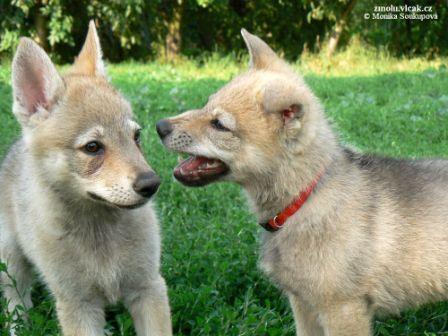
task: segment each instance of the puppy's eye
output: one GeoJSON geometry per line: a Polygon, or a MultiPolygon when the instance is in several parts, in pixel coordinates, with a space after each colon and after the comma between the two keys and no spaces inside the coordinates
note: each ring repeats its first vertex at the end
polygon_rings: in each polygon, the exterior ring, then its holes
{"type": "Polygon", "coordinates": [[[103,148],[103,147],[99,142],[93,141],[88,143],[84,146],[84,149],[87,153],[92,154],[98,154],[103,148]]]}
{"type": "Polygon", "coordinates": [[[214,119],[210,121],[212,122],[211,123],[212,127],[213,127],[217,130],[222,131],[231,131],[223,125],[218,119],[214,119]]]}
{"type": "Polygon", "coordinates": [[[137,130],[134,135],[134,140],[138,147],[139,145],[140,147],[141,139],[141,130],[137,130]]]}

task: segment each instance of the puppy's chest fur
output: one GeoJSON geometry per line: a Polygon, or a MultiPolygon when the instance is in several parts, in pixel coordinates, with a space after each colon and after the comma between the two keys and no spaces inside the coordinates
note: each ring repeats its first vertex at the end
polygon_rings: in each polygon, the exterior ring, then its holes
{"type": "MultiPolygon", "coordinates": [[[[125,212],[119,216],[114,214],[91,210],[86,213],[75,216],[65,216],[53,207],[51,215],[45,218],[40,218],[40,222],[47,222],[47,228],[35,223],[27,223],[35,226],[31,240],[24,234],[25,230],[21,230],[21,240],[25,253],[37,266],[47,281],[62,292],[79,290],[86,294],[89,293],[101,296],[109,303],[114,303],[122,297],[122,287],[126,285],[127,277],[131,274],[135,274],[135,269],[141,265],[146,265],[149,261],[143,255],[143,251],[155,248],[149,243],[148,230],[138,216],[125,212]]],[[[154,217],[150,206],[146,209],[133,210],[138,212],[143,211],[149,221],[154,217]]],[[[144,274],[138,274],[135,278],[140,278],[144,274]]]]}
{"type": "Polygon", "coordinates": [[[329,250],[326,246],[320,246],[321,248],[317,249],[313,242],[308,242],[300,236],[288,236],[285,232],[281,232],[282,237],[274,236],[268,233],[264,236],[260,263],[260,267],[271,280],[283,291],[293,294],[304,302],[311,304],[324,299],[328,292],[333,292],[335,287],[338,282],[337,278],[341,276],[340,272],[332,267],[333,259],[329,250]],[[322,277],[323,272],[329,276],[322,277]],[[331,282],[326,281],[331,278],[331,282]]]}
{"type": "Polygon", "coordinates": [[[112,303],[116,301],[120,298],[120,284],[126,269],[127,262],[130,262],[128,253],[131,252],[130,237],[123,236],[122,223],[89,223],[91,226],[77,232],[70,232],[64,237],[62,237],[60,243],[67,244],[67,259],[75,263],[78,259],[79,267],[79,273],[91,282],[92,288],[112,303]]]}

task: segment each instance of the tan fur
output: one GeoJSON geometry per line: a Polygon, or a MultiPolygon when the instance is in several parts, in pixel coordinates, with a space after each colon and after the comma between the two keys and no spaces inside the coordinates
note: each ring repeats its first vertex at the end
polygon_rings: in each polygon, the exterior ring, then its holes
{"type": "Polygon", "coordinates": [[[77,74],[92,76],[106,76],[106,73],[102,59],[102,53],[99,42],[99,38],[93,20],[89,24],[89,30],[86,39],[85,43],[71,70],[72,73],[77,74]]]}
{"type": "Polygon", "coordinates": [[[14,113],[22,124],[23,137],[14,144],[2,165],[0,173],[0,260],[7,265],[9,274],[17,281],[17,289],[13,287],[11,279],[2,273],[0,285],[9,304],[9,312],[14,314],[17,304],[29,309],[32,304],[30,295],[31,265],[35,266],[55,298],[58,317],[64,336],[91,336],[102,335],[105,322],[104,307],[122,299],[132,315],[138,336],[164,336],[172,334],[166,285],[160,273],[160,243],[158,222],[151,201],[136,192],[134,185],[142,173],[153,174],[134,139],[138,124],[134,121],[130,104],[107,82],[100,57],[101,51],[93,22],[91,23],[86,43],[73,69],[64,77],[60,76],[44,51],[30,40],[22,39],[13,62],[14,113]],[[85,151],[84,145],[95,140],[105,145],[103,154],[93,155],[85,151]],[[124,207],[139,207],[131,210],[124,207]]]}
{"type": "Polygon", "coordinates": [[[401,310],[424,303],[448,299],[448,162],[441,160],[400,160],[358,154],[342,147],[326,119],[319,101],[301,78],[260,39],[243,30],[242,34],[250,52],[251,59],[249,71],[235,78],[211,97],[203,109],[190,111],[167,120],[173,127],[163,138],[164,145],[173,150],[220,160],[228,166],[230,172],[220,180],[233,181],[243,186],[249,201],[260,222],[265,222],[283,209],[321,173],[322,177],[305,205],[290,218],[278,232],[264,232],[260,267],[288,296],[294,313],[298,336],[334,335],[349,336],[372,335],[371,321],[376,313],[397,313],[401,310]],[[212,127],[211,121],[224,115],[236,121],[227,131],[217,130],[212,127]]]}

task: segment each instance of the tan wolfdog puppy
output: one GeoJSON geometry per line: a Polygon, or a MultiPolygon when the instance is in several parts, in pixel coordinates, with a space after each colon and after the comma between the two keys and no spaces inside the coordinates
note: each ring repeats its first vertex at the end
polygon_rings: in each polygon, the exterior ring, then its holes
{"type": "Polygon", "coordinates": [[[103,335],[105,320],[103,309],[105,305],[122,299],[132,314],[137,335],[171,335],[170,311],[165,282],[159,272],[160,242],[157,218],[149,199],[157,190],[160,180],[144,159],[139,144],[139,126],[134,120],[130,104],[108,83],[101,57],[101,51],[95,27],[91,21],[85,44],[74,65],[65,77],[61,77],[44,51],[29,39],[22,39],[13,60],[12,77],[15,115],[22,125],[23,137],[13,145],[2,166],[0,174],[0,258],[7,265],[10,276],[16,280],[16,287],[4,273],[1,279],[4,294],[9,302],[9,309],[12,313],[16,305],[31,306],[30,290],[31,276],[30,264],[35,266],[56,299],[57,313],[64,336],[86,336],[103,335]]]}
{"type": "Polygon", "coordinates": [[[164,144],[170,149],[192,155],[175,169],[174,176],[187,186],[199,186],[218,180],[233,181],[243,186],[250,202],[261,223],[278,223],[283,216],[284,225],[277,230],[264,235],[261,262],[262,269],[288,296],[294,312],[298,335],[349,335],[371,335],[371,321],[375,313],[396,313],[405,308],[448,298],[448,160],[400,160],[357,154],[341,146],[325,117],[320,103],[302,79],[261,40],[243,30],[243,36],[251,56],[249,71],[237,77],[212,96],[203,109],[188,111],[176,117],[159,121],[157,127],[164,144]],[[304,194],[309,197],[299,210],[291,211],[290,205],[295,205],[304,194]]]}

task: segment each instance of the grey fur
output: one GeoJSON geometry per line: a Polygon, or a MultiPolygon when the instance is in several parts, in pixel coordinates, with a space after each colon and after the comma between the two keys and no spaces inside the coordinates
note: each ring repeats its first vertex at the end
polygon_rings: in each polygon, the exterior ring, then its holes
{"type": "Polygon", "coordinates": [[[172,137],[186,131],[194,141],[181,151],[220,160],[229,167],[229,174],[222,179],[239,183],[246,192],[250,205],[260,222],[265,222],[283,209],[321,173],[324,173],[317,186],[303,207],[291,217],[278,232],[263,232],[260,267],[289,298],[295,317],[298,336],[356,336],[372,334],[371,322],[375,314],[397,313],[404,309],[448,298],[448,160],[403,160],[356,153],[340,145],[337,135],[327,121],[320,103],[302,79],[259,38],[243,30],[243,35],[251,56],[251,66],[248,72],[237,77],[213,95],[203,109],[190,111],[169,119],[173,126],[173,133],[163,140],[168,149],[172,137]],[[215,110],[225,111],[237,121],[227,140],[208,126],[215,110]],[[299,103],[303,108],[300,118],[285,118],[283,110],[299,103]],[[237,145],[230,151],[221,144],[224,140],[237,145]]]}
{"type": "MultiPolygon", "coordinates": [[[[0,176],[0,260],[6,264],[9,273],[18,285],[16,290],[11,279],[2,272],[0,284],[11,314],[19,304],[26,310],[32,306],[30,291],[32,276],[30,264],[34,266],[55,298],[58,318],[64,336],[104,336],[105,315],[104,306],[122,300],[132,315],[137,336],[167,336],[172,335],[170,313],[166,284],[160,273],[160,238],[158,221],[151,201],[133,187],[140,174],[150,174],[151,170],[134,139],[138,126],[133,117],[130,105],[107,81],[100,56],[101,52],[95,28],[92,21],[85,45],[70,73],[62,78],[44,51],[29,39],[22,39],[13,62],[14,112],[22,126],[22,137],[11,148],[1,167],[0,176]],[[85,145],[93,141],[102,142],[104,153],[96,155],[87,152],[85,145]],[[34,76],[31,86],[29,76],[34,76]]],[[[8,325],[11,335],[15,334],[15,324],[8,325]]]]}

